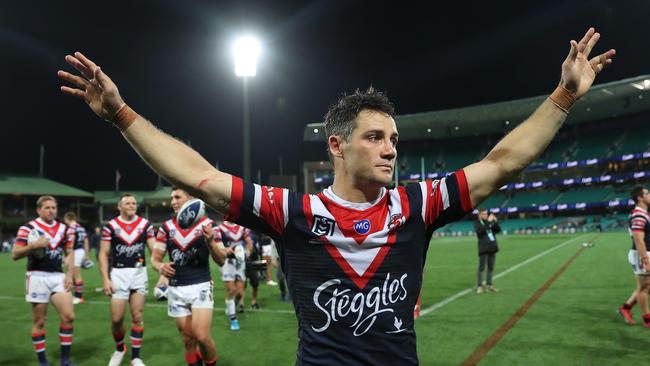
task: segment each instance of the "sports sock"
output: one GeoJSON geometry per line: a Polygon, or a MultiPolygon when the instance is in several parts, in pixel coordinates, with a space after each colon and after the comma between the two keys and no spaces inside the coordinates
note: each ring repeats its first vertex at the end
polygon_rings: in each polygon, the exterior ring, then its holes
{"type": "Polygon", "coordinates": [[[197,352],[192,352],[190,353],[186,353],[185,355],[185,359],[188,365],[189,366],[200,366],[203,364],[202,363],[197,357],[197,352]]]}
{"type": "Polygon", "coordinates": [[[227,313],[228,317],[232,320],[236,319],[236,313],[235,300],[233,299],[226,299],[225,302],[227,313]]]}
{"type": "Polygon", "coordinates": [[[131,353],[131,359],[140,358],[140,352],[142,341],[143,336],[144,328],[143,326],[139,327],[134,325],[131,328],[131,332],[130,337],[132,350],[131,353]]]}
{"type": "Polygon", "coordinates": [[[45,352],[46,348],[45,331],[38,333],[32,333],[32,340],[33,346],[37,356],[38,362],[42,364],[47,364],[46,354],[45,352]]]}
{"type": "Polygon", "coordinates": [[[119,334],[115,335],[114,333],[114,338],[116,346],[116,351],[120,352],[124,352],[125,350],[124,337],[125,335],[123,329],[119,334]]]}
{"type": "Polygon", "coordinates": [[[624,303],[622,307],[627,310],[631,310],[635,304],[636,302],[631,303],[633,304],[624,303]]]}
{"type": "Polygon", "coordinates": [[[60,355],[61,360],[68,360],[70,357],[71,348],[73,336],[73,325],[68,325],[60,324],[59,332],[59,336],[61,349],[61,357],[60,355]]]}
{"type": "Polygon", "coordinates": [[[84,283],[83,280],[76,280],[74,284],[75,288],[74,289],[74,297],[79,298],[83,298],[83,287],[84,283]]]}

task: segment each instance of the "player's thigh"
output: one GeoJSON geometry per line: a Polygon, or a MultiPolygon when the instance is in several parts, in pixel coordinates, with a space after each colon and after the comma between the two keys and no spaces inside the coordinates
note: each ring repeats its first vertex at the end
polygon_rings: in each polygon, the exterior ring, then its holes
{"type": "Polygon", "coordinates": [[[235,282],[235,287],[237,292],[243,292],[245,288],[245,281],[238,280],[236,281],[235,282]]]}
{"type": "Polygon", "coordinates": [[[224,283],[226,291],[228,294],[232,294],[236,292],[237,291],[237,287],[236,286],[235,281],[225,281],[224,283]]]}
{"type": "Polygon", "coordinates": [[[122,322],[124,318],[126,311],[127,306],[129,302],[125,299],[117,298],[112,297],[110,301],[110,307],[112,322],[122,322]]]}
{"type": "Polygon", "coordinates": [[[58,314],[62,322],[68,323],[74,321],[74,312],[71,292],[63,291],[61,292],[56,292],[51,296],[50,300],[58,314]]]}
{"type": "Polygon", "coordinates": [[[145,301],[145,295],[138,292],[135,292],[131,294],[129,302],[130,304],[131,318],[134,323],[142,321],[142,315],[144,307],[145,301]]]}
{"type": "Polygon", "coordinates": [[[213,312],[212,309],[206,308],[192,308],[192,326],[193,332],[195,336],[198,340],[204,340],[211,337],[211,329],[213,312]]]}
{"type": "Polygon", "coordinates": [[[175,323],[178,330],[181,336],[184,340],[194,338],[193,331],[193,319],[192,315],[188,316],[180,317],[175,317],[175,323]]]}

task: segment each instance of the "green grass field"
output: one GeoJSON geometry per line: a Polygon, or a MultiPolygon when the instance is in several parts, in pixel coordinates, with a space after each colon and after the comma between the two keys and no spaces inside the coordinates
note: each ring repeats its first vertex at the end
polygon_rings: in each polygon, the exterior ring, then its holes
{"type": "MultiPolygon", "coordinates": [[[[491,350],[481,361],[481,365],[614,365],[646,364],[645,346],[650,335],[650,329],[625,325],[615,311],[634,288],[634,278],[626,259],[630,243],[628,233],[620,233],[499,237],[501,252],[497,255],[495,284],[502,292],[477,295],[468,290],[474,286],[477,262],[475,238],[469,237],[434,239],[429,250],[422,297],[422,317],[416,321],[419,356],[422,365],[459,365],[514,313],[581,248],[581,243],[595,237],[595,247],[585,249],[521,319],[491,350]]],[[[217,280],[213,333],[222,365],[294,365],[297,340],[297,323],[290,304],[280,302],[278,288],[261,285],[260,292],[261,311],[247,311],[240,319],[242,331],[230,332],[223,310],[223,285],[217,280]]],[[[0,255],[0,277],[7,279],[0,288],[0,329],[4,335],[0,347],[0,365],[31,365],[36,363],[30,340],[31,314],[23,295],[25,261],[12,262],[9,255],[0,255]]],[[[106,365],[114,347],[109,328],[109,310],[106,297],[92,289],[100,285],[98,270],[84,270],[88,302],[77,307],[72,358],[79,366],[106,365]]],[[[167,317],[164,303],[157,302],[151,297],[145,309],[145,334],[141,356],[147,365],[184,365],[181,341],[172,319],[167,317]]],[[[47,352],[50,363],[58,359],[58,318],[51,307],[48,322],[47,352]]],[[[639,311],[635,308],[635,316],[640,319],[639,311]]],[[[155,284],[154,272],[149,280],[155,284]]]]}

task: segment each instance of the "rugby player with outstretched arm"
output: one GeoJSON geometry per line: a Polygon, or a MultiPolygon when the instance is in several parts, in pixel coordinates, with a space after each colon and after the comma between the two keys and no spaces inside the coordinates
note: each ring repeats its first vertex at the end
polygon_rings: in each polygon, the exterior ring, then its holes
{"type": "Polygon", "coordinates": [[[61,91],[84,100],[97,115],[118,127],[125,138],[150,167],[171,183],[202,199],[225,215],[225,219],[267,234],[275,241],[291,292],[299,325],[298,365],[368,365],[373,364],[418,365],[412,312],[422,284],[422,271],[429,242],[434,230],[463,216],[501,186],[515,177],[546,148],[564,122],[573,103],[587,92],[598,74],[612,61],[615,51],[609,50],[590,59],[590,53],[601,36],[591,27],[579,42],[571,41],[569,53],[562,65],[562,75],[558,86],[530,117],[501,140],[484,159],[439,180],[426,181],[392,189],[384,188],[391,183],[397,154],[398,131],[395,123],[393,106],[384,95],[371,89],[342,97],[328,112],[325,118],[328,151],[334,167],[335,178],[332,186],[315,195],[303,195],[283,189],[252,184],[218,170],[191,148],[160,130],[129,107],[121,97],[115,84],[94,62],[78,52],[65,58],[78,72],[79,76],[59,70],[59,76],[74,87],[62,86],[61,91]]]}

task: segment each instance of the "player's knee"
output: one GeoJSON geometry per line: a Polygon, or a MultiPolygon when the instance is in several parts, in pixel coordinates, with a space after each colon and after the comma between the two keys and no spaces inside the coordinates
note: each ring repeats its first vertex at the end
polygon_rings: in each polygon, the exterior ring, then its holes
{"type": "Polygon", "coordinates": [[[70,312],[68,313],[62,314],[61,319],[62,322],[68,324],[70,324],[74,322],[75,318],[74,312],[70,312]]]}
{"type": "Polygon", "coordinates": [[[197,332],[196,337],[196,341],[202,345],[207,345],[211,343],[212,342],[212,338],[210,332],[202,331],[204,332],[197,332]]]}

